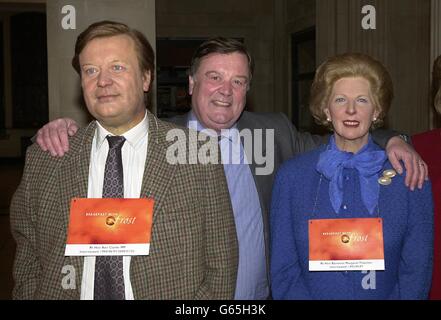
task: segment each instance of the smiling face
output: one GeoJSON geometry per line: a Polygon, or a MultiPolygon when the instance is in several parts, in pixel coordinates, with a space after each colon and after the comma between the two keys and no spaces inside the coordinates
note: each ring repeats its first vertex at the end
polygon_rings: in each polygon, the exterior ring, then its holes
{"type": "Polygon", "coordinates": [[[348,78],[342,78],[336,81],[333,87],[327,106],[324,111],[327,116],[331,121],[335,134],[336,143],[340,150],[356,153],[359,150],[368,142],[368,136],[371,125],[375,118],[379,116],[372,98],[369,81],[361,77],[350,77],[348,78]]]}
{"type": "Polygon", "coordinates": [[[236,122],[240,116],[245,106],[246,100],[246,94],[249,83],[249,72],[248,61],[246,55],[236,52],[228,54],[213,53],[206,56],[201,61],[197,71],[194,75],[189,77],[189,90],[192,97],[192,109],[198,119],[205,127],[218,131],[232,127],[236,122]]]}
{"type": "Polygon", "coordinates": [[[150,77],[150,72],[141,72],[134,42],[128,35],[118,35],[109,37],[95,38],[88,43],[81,52],[79,58],[81,70],[81,81],[85,102],[90,113],[99,121],[101,125],[114,134],[118,135],[122,134],[138,124],[144,117],[146,110],[144,102],[144,92],[149,91],[150,77]]]}

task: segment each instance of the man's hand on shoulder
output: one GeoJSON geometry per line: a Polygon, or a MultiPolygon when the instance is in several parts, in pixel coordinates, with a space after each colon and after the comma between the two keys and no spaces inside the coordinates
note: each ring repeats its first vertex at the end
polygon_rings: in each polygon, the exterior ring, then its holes
{"type": "Polygon", "coordinates": [[[52,156],[57,156],[62,157],[69,149],[69,145],[68,136],[72,136],[76,133],[78,129],[78,125],[73,119],[67,118],[59,118],[48,123],[38,130],[37,135],[36,141],[37,143],[43,151],[49,151],[52,156]]]}
{"type": "Polygon", "coordinates": [[[386,152],[390,162],[394,168],[399,174],[403,174],[403,169],[400,160],[403,161],[406,171],[405,185],[413,191],[417,185],[419,189],[421,189],[425,180],[428,180],[428,166],[422,159],[418,153],[414,150],[412,146],[396,135],[388,141],[386,148],[386,152]]]}

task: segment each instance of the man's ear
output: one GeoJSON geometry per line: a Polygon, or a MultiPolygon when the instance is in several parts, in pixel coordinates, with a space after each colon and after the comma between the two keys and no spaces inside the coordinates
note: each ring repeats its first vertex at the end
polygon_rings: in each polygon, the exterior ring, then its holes
{"type": "Polygon", "coordinates": [[[143,75],[143,90],[144,92],[148,92],[150,90],[151,78],[151,72],[149,71],[145,71],[143,75]]]}
{"type": "Polygon", "coordinates": [[[194,78],[191,76],[190,75],[188,79],[189,83],[189,94],[192,95],[195,81],[194,82],[194,78]]]}

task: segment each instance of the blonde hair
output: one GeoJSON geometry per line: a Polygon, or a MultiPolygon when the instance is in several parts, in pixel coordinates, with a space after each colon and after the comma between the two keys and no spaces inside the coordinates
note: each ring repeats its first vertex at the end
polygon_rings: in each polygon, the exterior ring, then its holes
{"type": "Polygon", "coordinates": [[[440,114],[441,114],[441,56],[437,56],[439,57],[434,61],[432,73],[432,100],[436,111],[440,114]]]}
{"type": "Polygon", "coordinates": [[[310,102],[310,110],[317,123],[331,128],[331,124],[327,121],[327,117],[324,111],[328,104],[335,82],[342,78],[349,77],[361,77],[367,80],[370,85],[370,90],[374,103],[375,109],[378,113],[377,119],[373,122],[372,127],[378,127],[382,125],[389,109],[393,98],[393,86],[390,75],[386,69],[380,62],[365,54],[357,53],[346,53],[329,58],[318,67],[311,87],[310,102]]]}
{"type": "Polygon", "coordinates": [[[89,42],[97,38],[102,38],[123,35],[127,35],[132,39],[134,43],[140,69],[142,73],[147,72],[150,76],[150,86],[147,92],[144,93],[144,101],[147,107],[151,107],[151,91],[150,89],[154,79],[155,69],[155,57],[154,52],[148,40],[140,31],[131,28],[127,25],[119,22],[104,20],[92,24],[77,37],[74,56],[72,59],[72,65],[73,67],[81,77],[81,69],[79,59],[80,54],[89,42]]]}

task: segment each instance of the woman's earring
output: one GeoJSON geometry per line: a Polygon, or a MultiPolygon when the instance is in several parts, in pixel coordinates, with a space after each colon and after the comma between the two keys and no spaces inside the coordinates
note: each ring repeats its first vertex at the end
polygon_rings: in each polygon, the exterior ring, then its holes
{"type": "Polygon", "coordinates": [[[331,122],[331,120],[328,116],[327,121],[327,122],[331,122]]]}

